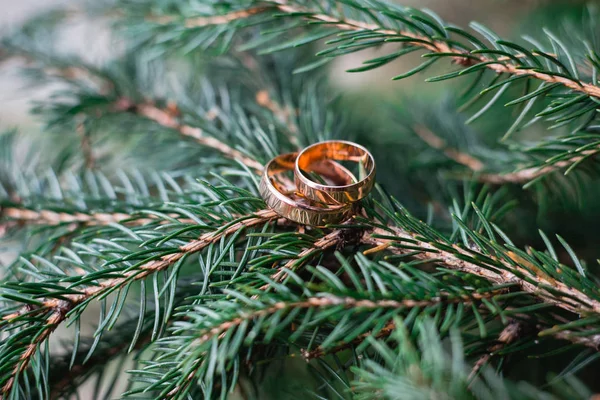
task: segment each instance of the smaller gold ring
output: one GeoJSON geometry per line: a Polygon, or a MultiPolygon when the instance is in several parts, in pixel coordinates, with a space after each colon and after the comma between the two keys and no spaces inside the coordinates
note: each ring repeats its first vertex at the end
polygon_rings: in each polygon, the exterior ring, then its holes
{"type": "MultiPolygon", "coordinates": [[[[265,166],[259,187],[260,193],[268,206],[283,217],[302,224],[320,227],[341,222],[350,217],[352,210],[352,205],[348,204],[340,205],[330,205],[312,201],[296,193],[295,188],[287,189],[278,176],[287,171],[293,171],[296,159],[298,153],[287,153],[275,157],[265,166]]],[[[319,173],[337,183],[351,182],[354,178],[350,172],[340,165],[334,162],[329,161],[313,164],[314,171],[319,173]]]]}
{"type": "Polygon", "coordinates": [[[343,204],[355,202],[365,197],[373,187],[376,170],[374,158],[366,148],[352,142],[339,140],[334,140],[317,143],[307,147],[298,154],[294,168],[295,182],[298,190],[307,197],[313,200],[329,204],[343,204]],[[302,172],[311,170],[315,164],[320,163],[326,160],[345,161],[354,161],[362,164],[366,171],[366,176],[360,181],[338,186],[318,183],[311,180],[302,172]]]}

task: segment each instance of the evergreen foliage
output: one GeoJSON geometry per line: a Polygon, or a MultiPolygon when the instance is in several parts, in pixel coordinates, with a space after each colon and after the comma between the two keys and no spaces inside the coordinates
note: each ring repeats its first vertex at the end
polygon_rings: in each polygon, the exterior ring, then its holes
{"type": "Polygon", "coordinates": [[[588,399],[600,387],[590,376],[600,355],[600,289],[595,244],[600,216],[595,208],[598,193],[599,103],[600,104],[598,14],[592,6],[578,24],[584,29],[545,29],[523,38],[505,39],[476,22],[467,29],[446,23],[434,13],[375,0],[234,0],[222,2],[126,0],[87,6],[83,18],[106,18],[120,46],[108,63],[96,64],[61,50],[56,43],[70,12],[45,13],[4,38],[0,58],[24,61],[23,72],[33,85],[53,85],[54,95],[36,104],[31,111],[44,123],[40,140],[31,142],[19,129],[0,134],[0,245],[6,260],[0,285],[0,392],[3,399],[54,399],[75,396],[84,383],[95,381],[96,398],[198,399],[588,399]],[[374,151],[380,183],[350,221],[321,228],[299,226],[268,209],[257,191],[263,164],[278,155],[333,137],[354,140],[374,151]],[[384,98],[376,93],[353,98],[330,85],[324,65],[338,57],[375,48],[378,52],[347,72],[362,73],[420,54],[419,64],[391,77],[394,81],[415,76],[430,83],[444,81],[451,88],[444,99],[417,98],[415,101],[384,98]],[[374,95],[372,111],[364,111],[367,95],[374,95]],[[55,339],[68,328],[70,340],[55,339]]]}

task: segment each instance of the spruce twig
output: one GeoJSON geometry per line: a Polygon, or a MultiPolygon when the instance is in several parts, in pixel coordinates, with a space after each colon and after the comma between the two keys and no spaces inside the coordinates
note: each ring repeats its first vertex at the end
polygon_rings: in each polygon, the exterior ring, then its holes
{"type": "MultiPolygon", "coordinates": [[[[498,74],[506,74],[512,76],[528,76],[550,84],[558,84],[576,92],[584,93],[589,96],[600,98],[600,87],[590,83],[578,81],[555,74],[551,74],[535,68],[522,68],[512,62],[521,58],[529,57],[529,54],[518,54],[511,57],[497,57],[493,58],[478,54],[472,54],[454,46],[445,41],[418,34],[408,30],[400,30],[384,28],[380,25],[350,19],[340,18],[322,13],[323,8],[317,11],[288,0],[268,0],[266,4],[271,4],[279,11],[287,15],[297,16],[310,22],[317,22],[333,26],[344,31],[368,31],[387,36],[405,39],[410,45],[423,48],[431,52],[453,57],[455,62],[466,67],[471,67],[478,64],[498,74]]],[[[215,17],[218,22],[222,24],[244,19],[250,16],[265,12],[272,11],[271,7],[257,8],[253,7],[243,10],[239,10],[230,14],[215,17]]],[[[200,17],[201,26],[205,26],[203,17],[200,17]]],[[[189,24],[194,24],[195,18],[191,18],[189,24]]],[[[172,22],[171,18],[167,17],[165,21],[172,22]]]]}
{"type": "Polygon", "coordinates": [[[532,167],[520,170],[515,172],[503,174],[497,174],[483,173],[476,175],[476,179],[481,182],[499,185],[510,183],[515,184],[521,184],[530,182],[540,177],[572,166],[584,160],[597,156],[600,152],[600,144],[594,148],[588,149],[577,153],[570,158],[553,163],[549,163],[540,167],[532,167]]]}
{"type": "Polygon", "coordinates": [[[469,375],[468,380],[472,381],[479,372],[490,360],[494,355],[494,353],[502,349],[507,345],[511,344],[520,338],[523,327],[523,324],[519,321],[512,321],[504,327],[498,338],[497,343],[489,348],[487,353],[483,354],[475,363],[469,375]]]}
{"type": "Polygon", "coordinates": [[[172,110],[161,109],[150,103],[142,103],[138,104],[132,103],[126,98],[121,98],[115,105],[115,111],[132,111],[136,114],[153,121],[165,127],[178,131],[181,135],[192,138],[202,145],[219,151],[226,157],[238,161],[247,166],[257,171],[262,171],[263,167],[260,163],[217,139],[203,134],[202,129],[180,123],[172,110]]]}
{"type": "MultiPolygon", "coordinates": [[[[15,377],[26,369],[38,348],[61,323],[65,321],[67,314],[79,304],[101,294],[107,290],[122,287],[130,282],[144,279],[150,275],[166,269],[187,255],[199,252],[216,241],[241,229],[264,224],[276,219],[278,215],[271,210],[261,210],[238,220],[238,222],[228,224],[221,229],[204,234],[198,239],[181,246],[178,252],[166,255],[157,260],[150,261],[133,270],[124,273],[122,277],[106,280],[82,290],[80,294],[65,295],[62,299],[54,299],[44,300],[39,308],[33,312],[37,313],[44,312],[48,314],[45,326],[39,334],[34,337],[29,345],[21,354],[19,363],[12,372],[12,376],[7,381],[1,391],[6,396],[11,392],[15,377]]],[[[6,324],[21,316],[32,312],[31,307],[27,306],[15,313],[4,316],[2,319],[6,324]]]]}
{"type": "MultiPolygon", "coordinates": [[[[479,302],[489,294],[478,294],[458,296],[441,293],[438,297],[425,300],[413,300],[409,299],[395,300],[379,300],[359,299],[329,295],[325,297],[310,297],[297,302],[289,302],[281,301],[274,304],[264,304],[265,307],[259,307],[252,310],[243,310],[239,313],[221,318],[221,322],[207,330],[198,332],[198,336],[191,345],[192,349],[207,343],[213,339],[223,337],[225,332],[233,330],[242,324],[246,325],[253,320],[259,320],[269,315],[297,310],[337,308],[364,310],[387,309],[409,309],[421,307],[426,307],[438,304],[449,304],[479,302]]],[[[197,370],[201,367],[202,360],[195,360],[183,383],[162,394],[167,398],[172,398],[177,395],[186,392],[186,388],[194,380],[197,370]]],[[[393,328],[388,323],[382,334],[388,333],[393,328]]],[[[319,353],[315,353],[315,356],[324,354],[322,349],[318,349],[319,353]]],[[[339,345],[333,348],[343,350],[339,345]]],[[[311,356],[305,350],[304,356],[311,356]]],[[[499,294],[495,291],[491,291],[492,295],[499,294]]],[[[363,335],[363,340],[371,336],[363,335]]]]}
{"type": "MultiPolygon", "coordinates": [[[[399,242],[408,240],[413,248],[416,247],[422,249],[416,252],[412,249],[406,249],[390,246],[387,250],[399,254],[409,254],[415,258],[435,262],[447,268],[470,273],[481,277],[496,284],[518,284],[522,291],[531,293],[548,303],[577,314],[588,312],[600,314],[600,301],[594,300],[584,293],[542,274],[534,275],[530,272],[517,261],[510,263],[504,259],[497,258],[493,259],[505,268],[500,270],[492,265],[486,266],[484,261],[480,266],[464,260],[462,256],[467,257],[477,250],[468,251],[457,246],[452,246],[453,252],[436,247],[434,243],[425,242],[419,239],[418,235],[412,234],[398,227],[389,227],[399,242]],[[534,284],[527,280],[521,278],[523,275],[538,284],[534,284]],[[544,289],[549,286],[552,290],[544,289]]],[[[377,227],[373,232],[365,233],[364,242],[376,246],[380,246],[395,241],[395,239],[384,239],[376,237],[380,235],[387,236],[389,232],[377,227]]]]}
{"type": "Polygon", "coordinates": [[[484,164],[476,158],[470,155],[448,146],[446,142],[443,139],[436,135],[430,130],[423,126],[417,126],[413,129],[419,137],[426,143],[433,148],[442,151],[444,154],[458,163],[463,165],[475,172],[480,171],[484,169],[484,164]]]}

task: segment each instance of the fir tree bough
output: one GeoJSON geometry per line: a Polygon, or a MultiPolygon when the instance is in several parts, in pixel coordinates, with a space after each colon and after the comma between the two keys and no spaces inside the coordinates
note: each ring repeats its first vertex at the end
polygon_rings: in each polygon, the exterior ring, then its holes
{"type": "Polygon", "coordinates": [[[58,37],[74,13],[55,11],[36,18],[3,38],[0,57],[22,62],[24,75],[35,85],[52,84],[56,94],[34,105],[32,114],[45,123],[34,136],[18,129],[0,134],[0,236],[4,266],[0,290],[0,394],[4,399],[63,398],[79,395],[85,382],[95,381],[95,398],[220,399],[316,398],[321,399],[559,399],[590,398],[599,385],[588,375],[600,355],[600,292],[595,247],[599,215],[596,211],[599,145],[597,111],[600,95],[596,9],[589,7],[581,20],[582,31],[565,33],[555,27],[515,40],[504,39],[476,22],[468,29],[449,24],[432,12],[378,1],[287,0],[207,2],[134,0],[102,4],[79,11],[77,18],[106,18],[121,46],[106,63],[95,64],[60,49],[58,37]],[[380,183],[350,220],[323,229],[296,225],[267,209],[257,190],[262,165],[275,156],[332,137],[363,142],[376,156],[380,183]],[[351,53],[377,49],[377,54],[347,72],[358,73],[390,65],[404,70],[392,79],[415,77],[448,85],[444,99],[414,93],[410,102],[370,94],[374,112],[364,111],[365,99],[331,86],[324,64],[351,53]],[[403,61],[409,53],[420,54],[419,65],[407,69],[403,61]]]}

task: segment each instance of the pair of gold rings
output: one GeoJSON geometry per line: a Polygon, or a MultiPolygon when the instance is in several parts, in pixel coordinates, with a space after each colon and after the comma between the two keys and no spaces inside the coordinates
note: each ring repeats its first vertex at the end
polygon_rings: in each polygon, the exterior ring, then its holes
{"type": "Polygon", "coordinates": [[[355,209],[355,203],[365,197],[373,187],[376,169],[373,157],[363,146],[347,141],[333,140],[314,144],[297,153],[288,153],[277,156],[265,166],[259,188],[261,195],[269,207],[283,217],[302,224],[314,226],[322,226],[339,223],[349,218],[355,209]],[[354,174],[337,161],[351,161],[359,164],[361,180],[357,179],[354,174]],[[293,182],[284,176],[293,170],[293,182]],[[312,177],[315,173],[319,181],[312,177]]]}

